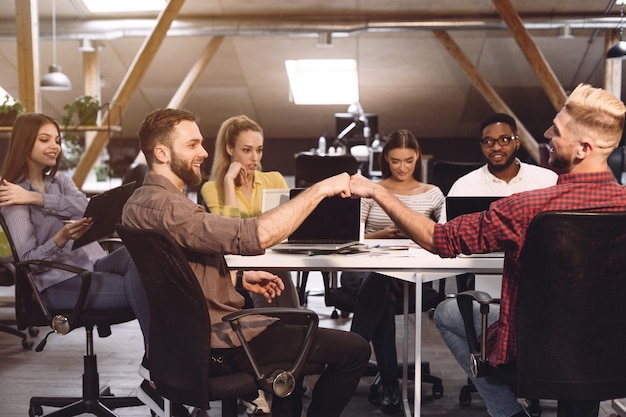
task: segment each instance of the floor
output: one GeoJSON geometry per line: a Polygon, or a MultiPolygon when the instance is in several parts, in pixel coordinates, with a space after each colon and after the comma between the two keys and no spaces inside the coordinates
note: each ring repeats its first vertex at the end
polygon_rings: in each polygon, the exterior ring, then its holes
{"type": "MultiPolygon", "coordinates": [[[[76,330],[65,336],[51,335],[43,352],[24,350],[18,338],[0,332],[0,417],[28,416],[29,398],[33,396],[78,395],[81,391],[82,359],[85,347],[84,331],[76,330]]],[[[472,403],[468,408],[461,408],[458,403],[459,389],[465,382],[465,377],[443,343],[431,319],[424,313],[421,317],[423,324],[423,358],[429,360],[432,373],[443,379],[444,389],[443,398],[433,400],[430,384],[423,384],[422,389],[423,402],[421,412],[423,416],[477,417],[488,415],[477,393],[473,395],[472,403]]],[[[143,352],[141,335],[138,325],[135,321],[113,327],[113,335],[107,338],[95,338],[95,349],[98,359],[101,383],[108,384],[115,395],[131,395],[141,381],[136,371],[143,352]]],[[[332,308],[324,306],[323,297],[314,294],[323,288],[320,274],[312,273],[309,279],[308,307],[318,312],[321,326],[349,330],[350,318],[331,319],[332,308]]],[[[385,415],[367,401],[368,388],[372,377],[363,377],[356,393],[343,414],[344,417],[381,416],[385,415]]],[[[120,416],[150,416],[150,410],[145,406],[117,410],[120,416]]],[[[556,417],[555,402],[542,401],[543,417],[556,417]]],[[[196,413],[200,416],[221,416],[219,403],[212,403],[209,411],[196,413]]],[[[609,401],[602,403],[600,417],[616,416],[609,401]]],[[[12,308],[0,306],[0,318],[11,317],[12,308]]],[[[398,344],[402,339],[402,317],[398,317],[398,344]]],[[[45,335],[48,328],[41,328],[40,334],[35,340],[36,345],[45,335]]],[[[245,410],[241,407],[240,416],[245,416],[245,410]]],[[[413,384],[409,383],[409,392],[413,391],[413,384]]],[[[54,409],[44,409],[48,413],[54,409]]]]}

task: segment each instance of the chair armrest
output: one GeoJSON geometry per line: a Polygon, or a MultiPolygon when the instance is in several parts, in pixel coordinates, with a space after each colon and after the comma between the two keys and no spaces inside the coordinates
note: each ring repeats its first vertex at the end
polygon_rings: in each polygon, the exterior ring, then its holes
{"type": "Polygon", "coordinates": [[[273,391],[278,395],[282,397],[290,394],[282,395],[274,390],[274,382],[278,374],[282,374],[282,370],[276,370],[271,376],[267,377],[262,374],[247,341],[245,339],[241,330],[239,319],[251,315],[262,315],[276,317],[289,324],[306,325],[307,329],[301,348],[292,365],[291,369],[287,371],[290,374],[297,380],[305,363],[308,358],[314,335],[318,327],[319,319],[316,313],[312,310],[295,308],[270,308],[258,308],[246,309],[226,315],[222,320],[229,323],[237,335],[256,375],[257,383],[266,391],[273,391]]]}
{"type": "MultiPolygon", "coordinates": [[[[15,264],[19,268],[23,267],[27,268],[33,265],[68,271],[80,276],[81,278],[81,288],[76,303],[71,312],[68,320],[69,322],[69,329],[58,330],[54,324],[54,317],[51,327],[61,334],[65,334],[74,328],[74,324],[78,322],[78,319],[83,309],[86,298],[91,282],[91,271],[76,266],[53,261],[41,260],[30,260],[28,261],[22,261],[15,264]]],[[[48,317],[50,316],[47,309],[43,303],[39,295],[39,292],[33,282],[30,282],[32,288],[37,297],[37,300],[41,307],[48,317]]]]}
{"type": "Polygon", "coordinates": [[[120,237],[110,236],[112,237],[107,237],[99,239],[98,238],[98,242],[101,246],[106,252],[110,253],[119,248],[120,247],[124,246],[124,244],[120,237]]]}
{"type": "Polygon", "coordinates": [[[457,294],[456,298],[460,313],[463,320],[468,344],[470,352],[470,368],[475,377],[484,376],[488,365],[486,349],[489,306],[495,300],[486,292],[474,290],[468,290],[457,294]],[[481,320],[481,338],[480,343],[476,333],[473,312],[473,303],[474,301],[480,304],[481,320]]]}

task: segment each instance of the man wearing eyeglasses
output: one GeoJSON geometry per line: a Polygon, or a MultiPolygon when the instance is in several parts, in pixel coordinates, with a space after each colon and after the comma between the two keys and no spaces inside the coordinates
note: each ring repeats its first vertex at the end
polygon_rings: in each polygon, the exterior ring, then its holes
{"type": "Polygon", "coordinates": [[[517,135],[517,126],[514,118],[506,114],[496,113],[489,116],[480,125],[481,139],[479,143],[487,164],[482,167],[467,174],[456,181],[448,192],[447,196],[508,196],[515,193],[556,185],[558,175],[551,170],[522,162],[516,157],[522,142],[517,135]]]}

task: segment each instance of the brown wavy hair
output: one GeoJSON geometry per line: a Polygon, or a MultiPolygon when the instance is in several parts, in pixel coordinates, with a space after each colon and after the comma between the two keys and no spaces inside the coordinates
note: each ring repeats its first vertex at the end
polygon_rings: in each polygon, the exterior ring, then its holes
{"type": "MultiPolygon", "coordinates": [[[[9,149],[5,158],[0,177],[10,182],[18,182],[28,177],[28,166],[27,162],[37,137],[40,128],[47,124],[53,124],[56,128],[60,136],[60,127],[57,121],[53,118],[47,115],[40,113],[23,113],[17,117],[12,128],[9,145],[9,149]]],[[[60,152],[53,167],[44,169],[44,174],[55,175],[63,156],[60,152]]]]}

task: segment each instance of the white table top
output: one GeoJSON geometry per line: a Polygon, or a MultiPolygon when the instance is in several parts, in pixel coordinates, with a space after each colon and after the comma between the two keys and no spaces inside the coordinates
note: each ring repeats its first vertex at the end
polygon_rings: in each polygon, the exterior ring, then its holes
{"type": "Polygon", "coordinates": [[[371,247],[378,246],[365,253],[316,255],[279,253],[268,249],[264,255],[254,256],[227,255],[226,260],[230,268],[253,269],[322,270],[355,270],[378,271],[406,280],[414,281],[413,275],[416,271],[424,274],[423,280],[427,281],[440,277],[454,275],[460,272],[491,273],[502,273],[503,257],[502,253],[495,253],[490,255],[460,256],[456,258],[442,258],[418,247],[408,239],[400,240],[364,240],[365,244],[371,247]],[[407,247],[408,249],[394,249],[400,247],[407,247]]]}

